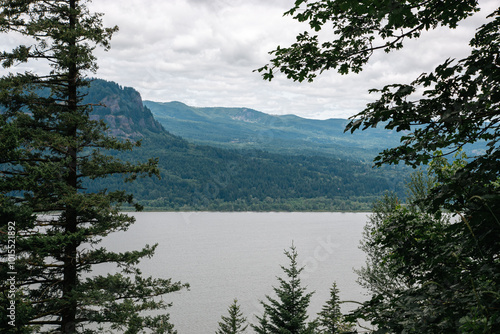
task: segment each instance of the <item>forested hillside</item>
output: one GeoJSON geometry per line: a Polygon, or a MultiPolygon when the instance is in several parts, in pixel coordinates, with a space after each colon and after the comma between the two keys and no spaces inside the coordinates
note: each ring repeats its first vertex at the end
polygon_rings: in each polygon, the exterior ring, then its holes
{"type": "MultiPolygon", "coordinates": [[[[233,150],[193,144],[164,130],[153,118],[148,108],[141,105],[139,94],[131,88],[124,88],[114,83],[95,79],[88,93],[87,103],[103,103],[107,107],[97,107],[95,114],[107,122],[111,132],[122,136],[142,139],[142,146],[129,153],[120,153],[121,158],[140,161],[150,157],[158,158],[161,171],[161,179],[143,179],[130,185],[115,177],[99,181],[100,186],[105,182],[109,189],[122,188],[133,193],[139,202],[152,209],[183,210],[367,210],[372,200],[385,191],[400,189],[403,172],[395,168],[374,169],[368,164],[340,158],[298,155],[285,155],[255,150],[233,150]]],[[[94,188],[89,182],[88,188],[91,192],[94,188]]]]}

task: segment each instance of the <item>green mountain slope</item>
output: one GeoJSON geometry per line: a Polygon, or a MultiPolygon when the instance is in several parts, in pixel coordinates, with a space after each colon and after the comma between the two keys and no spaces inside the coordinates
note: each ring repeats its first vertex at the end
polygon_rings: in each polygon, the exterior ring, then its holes
{"type": "MultiPolygon", "coordinates": [[[[403,172],[390,168],[373,170],[369,164],[324,156],[286,155],[254,150],[233,150],[193,144],[164,130],[154,119],[150,110],[142,105],[139,94],[131,88],[123,88],[114,83],[96,79],[88,93],[87,102],[106,104],[96,109],[94,116],[105,120],[109,124],[111,132],[123,137],[142,139],[142,146],[130,153],[120,153],[121,158],[131,160],[144,160],[151,157],[158,157],[162,179],[146,178],[129,184],[118,178],[111,178],[98,181],[100,187],[104,186],[110,189],[124,189],[134,194],[141,203],[152,209],[185,210],[368,210],[373,199],[384,191],[400,189],[403,172]]],[[[90,180],[87,185],[89,191],[97,188],[90,180]]],[[[190,117],[194,119],[199,116],[194,112],[190,117]]],[[[255,117],[267,117],[256,112],[255,117]]]]}
{"type": "Polygon", "coordinates": [[[302,118],[294,115],[276,116],[245,108],[197,108],[188,106],[180,102],[169,102],[163,103],[148,101],[144,101],[144,105],[151,110],[156,119],[170,132],[180,136],[192,142],[234,148],[247,148],[260,149],[272,152],[314,155],[325,155],[370,160],[383,149],[397,144],[401,135],[389,131],[373,129],[372,131],[353,134],[343,132],[348,121],[344,119],[315,120],[302,118]]]}

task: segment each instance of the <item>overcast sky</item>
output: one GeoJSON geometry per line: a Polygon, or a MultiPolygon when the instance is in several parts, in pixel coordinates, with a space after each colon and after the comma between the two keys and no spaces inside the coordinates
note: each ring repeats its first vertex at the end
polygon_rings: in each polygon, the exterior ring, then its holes
{"type": "Polygon", "coordinates": [[[429,71],[449,57],[461,58],[469,54],[468,43],[478,25],[484,22],[484,16],[493,11],[499,0],[479,0],[483,11],[465,22],[457,30],[442,29],[425,34],[424,38],[409,42],[402,51],[376,55],[362,73],[342,76],[333,71],[324,74],[313,83],[294,83],[279,75],[271,82],[262,80],[260,74],[252,71],[266,64],[271,57],[267,54],[278,45],[287,46],[294,42],[296,35],[308,27],[282,14],[293,6],[293,0],[95,0],[90,5],[92,10],[104,13],[104,21],[107,26],[117,25],[121,30],[114,35],[110,52],[97,51],[99,67],[97,77],[137,89],[145,100],[163,102],[177,100],[192,106],[203,107],[219,106],[228,107],[247,107],[271,114],[294,114],[309,118],[347,118],[362,110],[366,104],[375,98],[366,92],[371,88],[379,88],[386,84],[410,82],[423,72],[429,71]]]}

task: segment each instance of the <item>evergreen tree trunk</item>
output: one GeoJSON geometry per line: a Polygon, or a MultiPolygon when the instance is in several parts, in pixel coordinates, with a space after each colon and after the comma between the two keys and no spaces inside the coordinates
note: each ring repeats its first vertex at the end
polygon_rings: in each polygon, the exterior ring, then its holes
{"type": "MultiPolygon", "coordinates": [[[[71,237],[64,251],[64,268],[62,293],[62,297],[66,306],[61,315],[61,333],[73,334],[76,330],[76,322],[77,302],[72,294],[77,285],[77,274],[76,265],[78,243],[71,237]]],[[[76,147],[78,139],[77,130],[77,125],[71,122],[68,126],[68,131],[67,136],[72,139],[67,149],[68,161],[68,173],[67,182],[68,188],[75,196],[78,191],[77,161],[78,157],[77,152],[78,148],[76,147]]],[[[78,101],[77,82],[78,72],[77,65],[73,60],[68,67],[67,87],[68,93],[67,109],[69,114],[74,115],[78,114],[78,101]]],[[[71,203],[66,209],[66,222],[65,231],[66,235],[71,236],[78,231],[77,212],[71,203]]],[[[75,15],[76,9],[76,0],[69,0],[69,31],[76,31],[77,19],[75,15]]],[[[78,55],[76,51],[77,46],[75,34],[70,39],[68,43],[70,58],[75,59],[78,55]]]]}

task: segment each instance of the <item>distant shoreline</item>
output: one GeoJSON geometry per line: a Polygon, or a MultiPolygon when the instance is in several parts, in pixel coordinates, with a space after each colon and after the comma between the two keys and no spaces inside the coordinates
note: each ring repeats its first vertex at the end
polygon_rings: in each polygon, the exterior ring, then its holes
{"type": "Polygon", "coordinates": [[[146,212],[161,212],[184,213],[371,213],[371,210],[336,210],[332,211],[322,210],[304,210],[300,211],[276,210],[259,210],[261,211],[253,210],[230,211],[228,210],[224,211],[220,210],[179,210],[156,208],[149,208],[145,207],[142,211],[137,211],[132,208],[126,208],[120,211],[124,212],[131,213],[139,212],[137,213],[146,212]]]}

